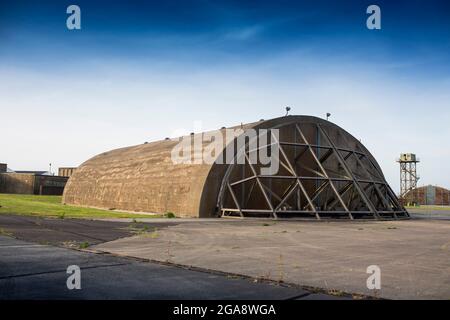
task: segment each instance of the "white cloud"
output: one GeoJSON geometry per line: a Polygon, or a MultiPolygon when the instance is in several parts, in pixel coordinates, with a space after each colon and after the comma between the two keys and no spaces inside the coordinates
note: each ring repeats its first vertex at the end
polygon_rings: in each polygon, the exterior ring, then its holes
{"type": "Polygon", "coordinates": [[[195,121],[202,121],[205,130],[284,115],[284,105],[293,106],[292,113],[324,116],[327,111],[332,113],[331,120],[362,140],[379,162],[394,189],[398,190],[398,164],[394,163],[400,152],[414,152],[423,159],[418,168],[423,183],[437,184],[449,187],[450,168],[445,165],[450,155],[449,141],[450,135],[449,82],[431,83],[416,80],[403,84],[395,81],[395,77],[381,74],[370,68],[354,68],[350,65],[332,66],[315,62],[306,55],[294,59],[273,60],[263,63],[210,68],[190,67],[186,65],[171,66],[166,69],[148,65],[137,68],[123,62],[112,65],[105,61],[102,65],[56,72],[39,73],[16,68],[3,67],[0,73],[1,151],[1,162],[8,162],[12,169],[46,169],[50,161],[54,167],[76,165],[105,150],[164,138],[180,128],[190,130],[195,121]]]}
{"type": "Polygon", "coordinates": [[[251,39],[260,34],[264,29],[265,28],[261,25],[255,25],[251,26],[248,26],[234,29],[230,31],[226,32],[224,38],[228,40],[238,40],[242,41],[251,39]]]}

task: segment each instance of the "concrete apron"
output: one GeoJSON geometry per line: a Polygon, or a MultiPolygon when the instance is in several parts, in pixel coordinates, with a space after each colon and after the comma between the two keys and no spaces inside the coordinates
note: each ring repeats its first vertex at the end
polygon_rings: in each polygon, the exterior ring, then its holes
{"type": "Polygon", "coordinates": [[[450,299],[450,221],[416,220],[402,221],[360,222],[345,222],[253,221],[242,220],[238,223],[224,220],[204,221],[190,221],[158,230],[93,246],[93,250],[134,257],[232,273],[336,291],[340,291],[393,299],[450,299]],[[366,283],[369,276],[366,269],[373,264],[381,268],[381,290],[369,290],[366,283]]]}

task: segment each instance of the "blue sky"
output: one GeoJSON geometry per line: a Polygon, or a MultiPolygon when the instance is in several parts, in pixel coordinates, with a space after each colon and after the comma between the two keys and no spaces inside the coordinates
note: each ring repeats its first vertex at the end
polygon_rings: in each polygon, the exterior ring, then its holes
{"type": "Polygon", "coordinates": [[[450,168],[444,164],[450,159],[450,3],[446,1],[91,1],[22,1],[0,2],[0,109],[3,121],[0,127],[1,141],[0,162],[7,162],[13,169],[46,169],[50,161],[54,167],[77,165],[103,151],[171,136],[181,129],[190,133],[196,121],[201,121],[205,130],[284,115],[284,105],[292,106],[292,113],[322,116],[327,112],[332,112],[331,120],[362,140],[380,163],[389,182],[398,191],[398,165],[394,162],[400,152],[415,152],[422,160],[419,166],[420,184],[437,184],[450,188],[450,168]],[[366,29],[366,7],[375,3],[381,7],[382,30],[366,29]],[[66,9],[72,3],[81,7],[81,30],[68,30],[66,9]]]}

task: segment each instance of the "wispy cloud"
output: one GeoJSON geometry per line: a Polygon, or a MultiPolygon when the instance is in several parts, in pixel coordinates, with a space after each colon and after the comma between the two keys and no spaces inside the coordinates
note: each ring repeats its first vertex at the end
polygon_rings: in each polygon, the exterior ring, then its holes
{"type": "Polygon", "coordinates": [[[224,38],[227,40],[236,40],[243,41],[251,39],[256,37],[262,33],[264,29],[264,25],[254,25],[252,26],[243,27],[239,28],[235,28],[229,32],[225,33],[224,38]]]}
{"type": "Polygon", "coordinates": [[[3,158],[15,168],[45,168],[50,161],[56,166],[77,165],[92,156],[105,150],[164,138],[180,128],[190,129],[196,121],[202,121],[206,130],[283,115],[283,106],[292,105],[294,114],[305,114],[323,117],[326,112],[332,112],[331,120],[362,140],[380,163],[390,183],[398,189],[398,169],[395,160],[400,152],[416,152],[423,160],[419,169],[422,174],[422,182],[448,186],[449,169],[442,166],[442,148],[450,139],[449,82],[434,81],[399,83],[394,75],[378,74],[371,65],[353,67],[349,64],[337,68],[334,63],[330,67],[304,54],[300,62],[295,59],[272,60],[269,67],[263,63],[233,65],[212,69],[180,64],[171,68],[153,68],[147,65],[135,66],[120,62],[102,61],[97,64],[77,70],[43,73],[14,68],[2,68],[0,74],[0,87],[2,118],[20,119],[20,131],[16,122],[2,123],[0,134],[9,138],[2,141],[3,158]]]}
{"type": "MultiPolygon", "coordinates": [[[[0,109],[2,118],[21,120],[3,122],[0,127],[2,158],[14,168],[42,169],[51,161],[55,166],[76,165],[104,150],[163,138],[179,128],[190,128],[196,120],[203,121],[205,130],[283,115],[286,104],[293,107],[293,113],[320,116],[331,111],[332,120],[362,140],[377,158],[393,186],[398,188],[398,169],[395,159],[400,152],[416,152],[423,160],[419,168],[423,183],[448,185],[449,169],[441,165],[450,139],[450,62],[448,29],[449,21],[443,13],[426,14],[420,24],[411,24],[409,15],[392,2],[383,3],[383,8],[390,8],[381,32],[374,33],[365,29],[365,11],[360,2],[346,1],[343,8],[336,1],[279,3],[263,2],[257,8],[246,3],[219,2],[151,2],[142,8],[120,2],[111,3],[111,12],[105,15],[103,4],[81,1],[84,23],[82,31],[73,34],[64,29],[64,20],[58,14],[61,10],[52,3],[36,5],[40,11],[27,10],[27,5],[3,12],[1,24],[3,35],[0,50],[0,109]]],[[[407,9],[419,14],[422,6],[412,3],[407,9]]]]}

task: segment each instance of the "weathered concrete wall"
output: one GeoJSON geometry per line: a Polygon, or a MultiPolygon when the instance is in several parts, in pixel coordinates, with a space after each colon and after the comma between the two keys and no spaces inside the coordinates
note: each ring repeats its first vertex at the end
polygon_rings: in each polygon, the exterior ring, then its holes
{"type": "Polygon", "coordinates": [[[155,142],[106,152],[95,157],[81,165],[69,179],[63,199],[64,203],[87,206],[159,213],[173,212],[180,216],[186,216],[191,217],[198,216],[200,200],[205,180],[211,167],[210,165],[192,165],[182,164],[174,165],[171,160],[171,151],[178,141],[170,140],[155,142]]]}
{"type": "MultiPolygon", "coordinates": [[[[222,165],[210,175],[212,164],[173,164],[171,157],[172,149],[179,143],[179,139],[175,138],[114,150],[100,154],[82,164],[70,178],[64,191],[63,202],[75,205],[146,212],[164,213],[172,212],[181,217],[210,217],[215,215],[214,205],[221,179],[226,165],[222,165]],[[207,177],[213,177],[213,182],[206,182],[207,177]]],[[[243,129],[250,128],[257,123],[242,125],[243,129]]],[[[194,139],[201,138],[201,134],[192,135],[194,139]]]]}
{"type": "Polygon", "coordinates": [[[74,173],[77,168],[78,167],[62,167],[58,168],[58,176],[65,177],[69,177],[74,173]]]}
{"type": "Polygon", "coordinates": [[[27,174],[5,173],[0,173],[0,193],[23,194],[33,194],[34,190],[35,176],[32,174],[27,174]]]}
{"type": "Polygon", "coordinates": [[[422,205],[446,205],[446,206],[450,205],[450,190],[441,187],[430,185],[426,186],[415,188],[417,189],[412,190],[406,194],[405,199],[407,203],[416,203],[422,205]]]}
{"type": "MultiPolygon", "coordinates": [[[[171,158],[171,151],[178,143],[178,139],[173,139],[154,142],[105,152],[96,156],[82,164],[70,178],[64,191],[63,202],[74,205],[159,213],[174,212],[177,216],[186,217],[210,217],[216,215],[215,207],[220,187],[227,165],[221,164],[173,164],[171,158]]],[[[243,125],[242,129],[255,128],[274,128],[299,122],[320,123],[327,127],[340,144],[339,136],[343,135],[351,137],[352,147],[370,154],[358,141],[345,131],[332,123],[315,117],[303,116],[289,116],[243,125]]]]}
{"type": "Polygon", "coordinates": [[[62,195],[63,191],[68,179],[67,177],[51,176],[17,173],[0,173],[0,193],[23,194],[62,195]]]}
{"type": "Polygon", "coordinates": [[[444,188],[436,187],[435,190],[435,205],[450,205],[450,190],[448,190],[444,188]]]}

